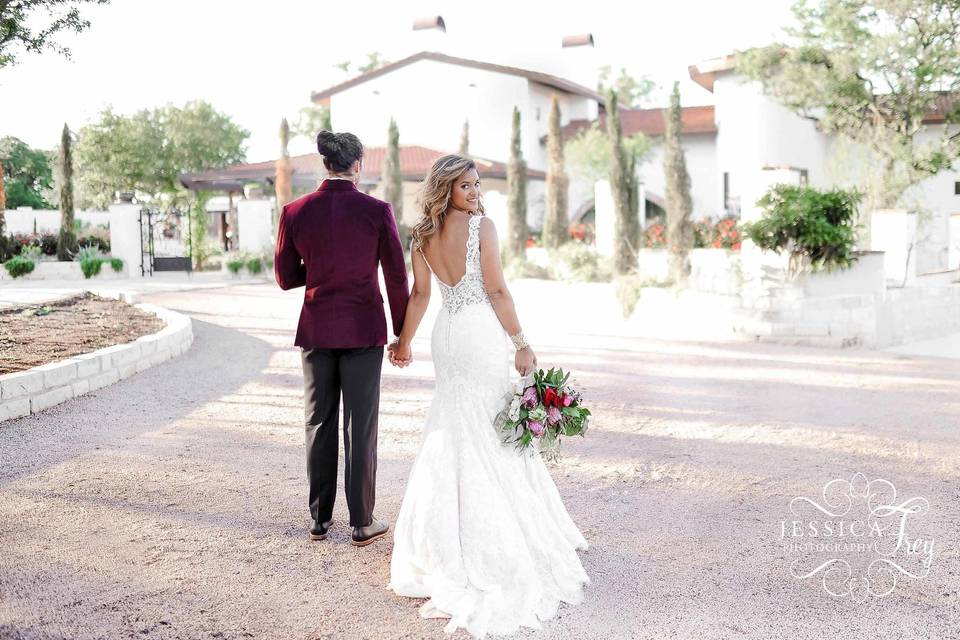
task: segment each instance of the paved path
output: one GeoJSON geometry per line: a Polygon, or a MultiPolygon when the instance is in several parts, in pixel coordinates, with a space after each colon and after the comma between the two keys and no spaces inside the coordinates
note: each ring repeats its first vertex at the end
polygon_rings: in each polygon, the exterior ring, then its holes
{"type": "MultiPolygon", "coordinates": [[[[566,459],[551,469],[570,512],[592,545],[581,557],[593,580],[580,607],[566,607],[538,633],[523,631],[522,638],[957,638],[960,620],[960,362],[866,352],[786,348],[769,345],[605,336],[590,322],[560,330],[532,317],[535,301],[524,298],[520,316],[537,329],[540,360],[575,369],[588,392],[597,417],[587,439],[568,442],[566,459]],[[891,595],[861,603],[828,597],[816,582],[792,579],[779,534],[793,496],[818,497],[824,482],[859,472],[894,482],[902,497],[921,495],[931,502],[924,529],[936,539],[937,554],[928,578],[903,581],[891,595]]],[[[302,382],[298,352],[290,346],[301,294],[262,284],[144,295],[145,300],[192,315],[196,339],[187,355],[37,415],[0,424],[0,638],[371,638],[443,638],[442,621],[418,619],[419,600],[397,598],[386,589],[392,540],[361,549],[351,547],[341,491],[330,540],[308,541],[302,433],[302,382]]],[[[423,337],[414,344],[417,362],[406,370],[385,369],[380,438],[377,513],[394,522],[433,385],[427,343],[423,337]]]]}

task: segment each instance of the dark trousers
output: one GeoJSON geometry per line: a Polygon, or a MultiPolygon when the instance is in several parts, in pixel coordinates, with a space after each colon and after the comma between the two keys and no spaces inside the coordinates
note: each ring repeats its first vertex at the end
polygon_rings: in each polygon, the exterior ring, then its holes
{"type": "Polygon", "coordinates": [[[369,525],[372,521],[375,498],[380,377],[384,346],[340,349],[319,348],[302,350],[305,398],[305,440],[310,512],[314,521],[325,522],[331,519],[335,500],[337,485],[339,408],[342,393],[344,411],[343,430],[345,466],[344,471],[345,491],[352,527],[369,525]]]}

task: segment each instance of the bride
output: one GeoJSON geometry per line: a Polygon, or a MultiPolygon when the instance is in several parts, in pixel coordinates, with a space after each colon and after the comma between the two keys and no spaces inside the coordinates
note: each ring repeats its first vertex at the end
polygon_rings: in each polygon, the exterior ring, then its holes
{"type": "Polygon", "coordinates": [[[441,291],[443,303],[432,330],[431,349],[436,375],[436,388],[396,522],[389,588],[403,596],[428,599],[419,609],[424,618],[449,618],[444,630],[449,634],[462,627],[474,636],[511,634],[523,626],[535,628],[556,614],[560,601],[576,604],[582,600],[582,586],[590,583],[576,550],[589,545],[568,514],[540,455],[524,455],[501,443],[492,425],[513,385],[509,372],[510,340],[515,348],[514,366],[524,376],[536,368],[536,356],[524,338],[502,270],[494,223],[483,216],[479,175],[472,159],[448,154],[437,160],[426,177],[422,198],[423,215],[412,231],[413,287],[399,341],[390,347],[391,363],[405,367],[411,360],[410,343],[426,311],[431,291],[431,270],[441,291]]]}

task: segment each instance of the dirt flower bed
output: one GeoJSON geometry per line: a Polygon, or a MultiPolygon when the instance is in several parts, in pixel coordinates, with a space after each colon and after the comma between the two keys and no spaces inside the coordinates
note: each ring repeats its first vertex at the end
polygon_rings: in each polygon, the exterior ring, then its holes
{"type": "Polygon", "coordinates": [[[23,305],[0,310],[0,374],[15,372],[96,350],[100,348],[131,341],[141,336],[159,332],[166,324],[154,315],[115,299],[100,297],[87,291],[77,296],[46,304],[23,305]]]}

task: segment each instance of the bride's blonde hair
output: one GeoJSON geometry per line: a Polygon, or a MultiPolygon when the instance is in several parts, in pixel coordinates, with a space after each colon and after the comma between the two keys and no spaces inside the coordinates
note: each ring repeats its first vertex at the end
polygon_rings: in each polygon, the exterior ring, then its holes
{"type": "MultiPolygon", "coordinates": [[[[442,226],[450,204],[453,185],[466,171],[478,168],[472,159],[454,154],[448,154],[437,159],[429,171],[422,186],[419,201],[421,212],[420,218],[411,230],[412,246],[414,250],[419,249],[430,236],[436,234],[442,226]]],[[[484,214],[482,198],[478,204],[478,214],[484,214]]]]}

